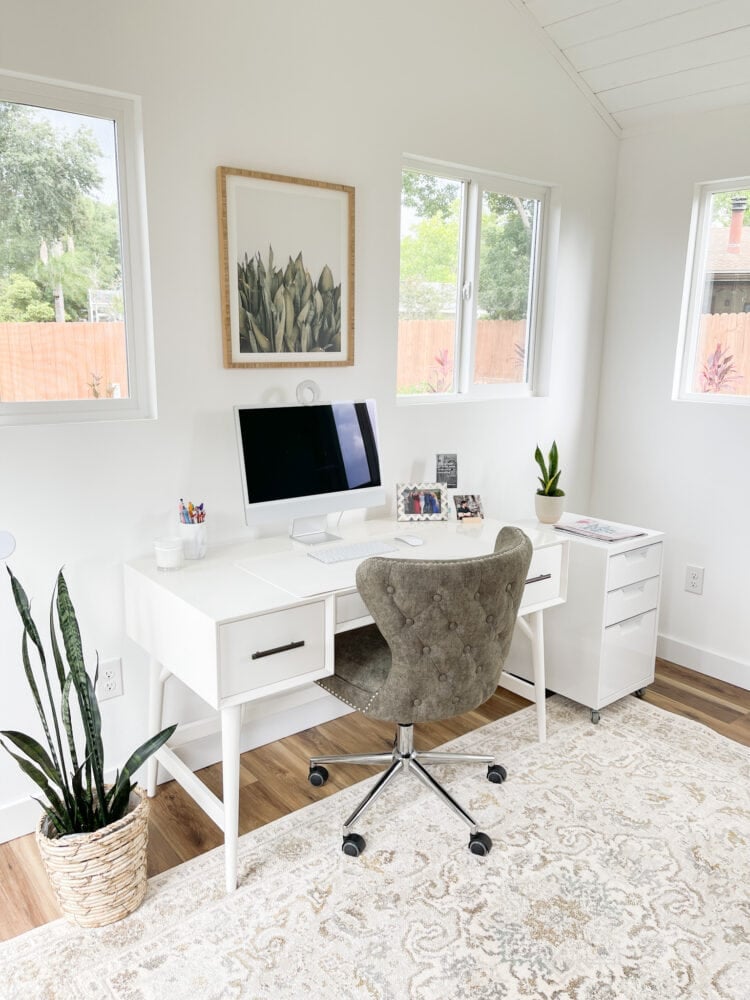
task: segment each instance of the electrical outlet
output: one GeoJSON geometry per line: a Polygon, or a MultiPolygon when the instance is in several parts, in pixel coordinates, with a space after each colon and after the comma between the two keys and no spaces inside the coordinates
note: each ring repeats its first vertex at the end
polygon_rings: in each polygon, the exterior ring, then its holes
{"type": "Polygon", "coordinates": [[[702,595],[703,591],[704,572],[704,568],[695,566],[688,565],[686,568],[685,585],[685,591],[698,595],[702,595]]]}
{"type": "Polygon", "coordinates": [[[97,697],[100,701],[122,696],[123,692],[122,664],[121,659],[116,658],[100,663],[97,687],[96,691],[97,697]]]}

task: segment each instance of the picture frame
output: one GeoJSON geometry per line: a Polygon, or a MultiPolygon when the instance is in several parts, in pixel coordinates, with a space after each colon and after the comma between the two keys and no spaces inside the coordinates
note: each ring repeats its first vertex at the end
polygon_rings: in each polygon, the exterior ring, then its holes
{"type": "Polygon", "coordinates": [[[446,485],[442,483],[402,483],[397,485],[397,521],[436,521],[447,520],[450,506],[450,500],[446,485]]]}
{"type": "Polygon", "coordinates": [[[354,188],[345,185],[222,166],[217,168],[220,273],[224,368],[349,366],[354,364],[354,311],[355,211],[354,188]]]}
{"type": "Polygon", "coordinates": [[[457,521],[463,521],[480,520],[484,518],[484,514],[480,495],[476,494],[454,494],[452,497],[457,521]]]}
{"type": "Polygon", "coordinates": [[[456,489],[458,484],[457,469],[457,453],[438,453],[436,456],[436,480],[440,482],[445,482],[448,488],[456,489]]]}

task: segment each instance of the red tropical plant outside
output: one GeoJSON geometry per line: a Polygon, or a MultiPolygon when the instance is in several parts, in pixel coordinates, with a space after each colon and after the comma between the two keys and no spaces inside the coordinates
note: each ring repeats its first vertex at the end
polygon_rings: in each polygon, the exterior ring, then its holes
{"type": "Polygon", "coordinates": [[[705,393],[712,392],[718,393],[732,391],[732,383],[739,381],[743,378],[738,372],[734,363],[733,355],[729,354],[728,348],[722,348],[721,343],[717,343],[715,350],[709,354],[705,362],[700,376],[701,384],[701,391],[705,393]]]}

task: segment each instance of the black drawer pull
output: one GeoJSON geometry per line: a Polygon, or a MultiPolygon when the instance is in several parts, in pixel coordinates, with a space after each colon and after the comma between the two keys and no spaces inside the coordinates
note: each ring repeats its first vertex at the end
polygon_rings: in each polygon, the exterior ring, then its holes
{"type": "Polygon", "coordinates": [[[532,584],[538,582],[551,579],[553,574],[548,573],[546,574],[542,574],[532,578],[530,578],[525,581],[526,585],[532,584]]]}
{"type": "Polygon", "coordinates": [[[256,653],[251,654],[251,659],[254,660],[299,648],[305,645],[304,639],[299,641],[293,641],[285,645],[255,652],[256,653]]]}

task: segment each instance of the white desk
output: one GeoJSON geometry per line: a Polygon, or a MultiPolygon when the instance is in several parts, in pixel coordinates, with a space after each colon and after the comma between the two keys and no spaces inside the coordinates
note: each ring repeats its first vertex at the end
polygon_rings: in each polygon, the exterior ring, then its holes
{"type": "MultiPolygon", "coordinates": [[[[327,565],[309,557],[307,546],[278,536],[210,549],[204,560],[188,561],[180,571],[159,573],[151,556],[126,563],[124,581],[127,634],[151,655],[149,731],[161,730],[164,684],[173,675],[221,713],[223,772],[223,802],[214,796],[167,745],[148,761],[148,795],[156,794],[157,763],[161,763],[224,832],[227,891],[236,887],[239,798],[239,763],[242,704],[286,691],[334,673],[334,634],[372,622],[355,588],[356,561],[327,565]]],[[[501,685],[536,702],[539,740],[545,740],[545,699],[543,609],[565,602],[569,544],[562,534],[535,522],[518,522],[532,540],[534,552],[519,615],[519,625],[532,643],[533,684],[503,672],[501,685]]],[[[490,553],[503,522],[488,519],[480,523],[420,522],[405,524],[386,519],[360,522],[338,531],[347,542],[373,537],[391,540],[399,534],[418,534],[425,540],[422,546],[399,544],[392,556],[420,559],[463,558],[490,553]]]]}

